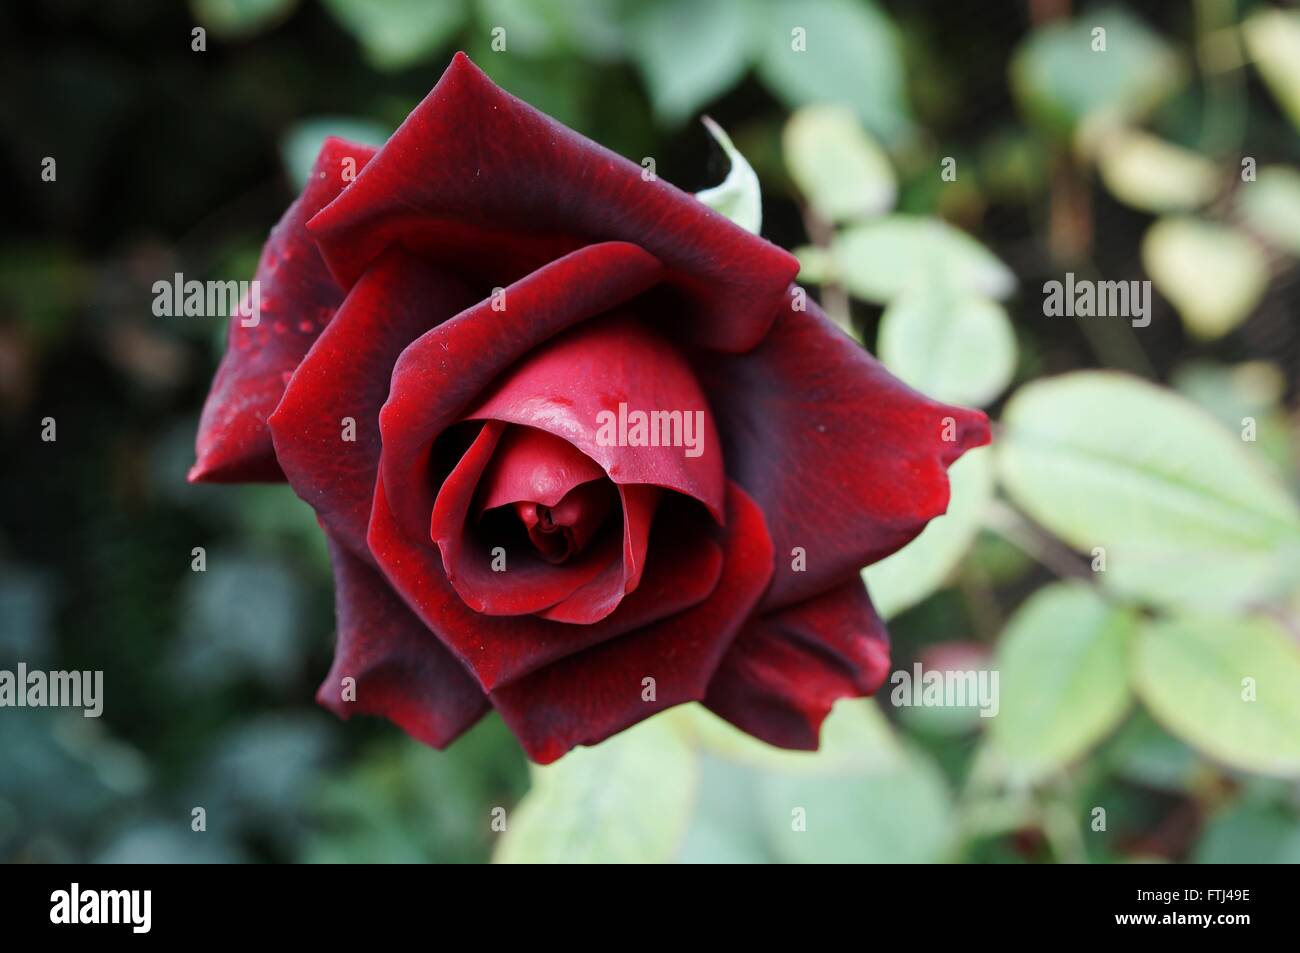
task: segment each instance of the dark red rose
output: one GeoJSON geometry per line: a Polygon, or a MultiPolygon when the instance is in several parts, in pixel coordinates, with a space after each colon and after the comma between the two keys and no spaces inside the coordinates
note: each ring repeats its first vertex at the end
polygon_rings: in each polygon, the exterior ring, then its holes
{"type": "Polygon", "coordinates": [[[989,436],[984,414],[937,404],[906,388],[832,325],[793,282],[797,261],[659,179],[497,89],[462,53],[385,146],[377,150],[333,139],[324,144],[308,186],[272,232],[259,265],[261,320],[254,328],[232,318],[228,347],[202,415],[193,481],[286,480],[315,509],[330,542],[337,588],[338,653],[317,699],[344,718],[356,711],[386,716],[419,740],[442,748],[494,707],[536,762],[551,762],[576,744],[593,744],[667,707],[696,699],[744,730],[781,747],[816,748],[820,723],[836,698],[873,693],[888,670],[887,639],[858,571],[901,547],[947,507],[947,465],[989,436]],[[657,412],[654,442],[635,414],[657,412]],[[355,700],[344,700],[347,677],[355,678],[355,700]]]}

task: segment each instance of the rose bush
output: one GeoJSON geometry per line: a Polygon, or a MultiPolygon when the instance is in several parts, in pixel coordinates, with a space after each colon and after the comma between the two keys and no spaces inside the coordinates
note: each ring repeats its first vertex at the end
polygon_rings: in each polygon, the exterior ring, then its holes
{"type": "Polygon", "coordinates": [[[227,350],[202,414],[192,481],[285,480],[314,508],[330,543],[336,581],[338,650],[317,699],[344,718],[356,711],[385,716],[423,742],[442,748],[494,707],[534,760],[549,763],[577,744],[592,744],[669,706],[696,699],[741,728],[777,746],[814,749],[821,721],[837,698],[874,692],[888,668],[887,638],[858,570],[903,546],[948,505],[947,465],[989,437],[983,413],[936,404],[905,387],[830,323],[797,285],[795,258],[498,89],[462,53],[389,141],[378,150],[332,138],[324,144],[307,187],[272,232],[258,266],[262,309],[256,326],[232,316],[227,350]]]}

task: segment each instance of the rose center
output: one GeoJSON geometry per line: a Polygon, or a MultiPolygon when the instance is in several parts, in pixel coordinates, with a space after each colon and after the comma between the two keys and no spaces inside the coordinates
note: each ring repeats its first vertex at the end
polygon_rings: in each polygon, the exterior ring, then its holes
{"type": "Polygon", "coordinates": [[[617,505],[618,498],[616,489],[609,480],[599,479],[580,484],[568,492],[558,504],[551,506],[525,501],[516,502],[513,508],[523,524],[535,549],[547,561],[557,564],[562,563],[580,553],[605,522],[617,505]]]}

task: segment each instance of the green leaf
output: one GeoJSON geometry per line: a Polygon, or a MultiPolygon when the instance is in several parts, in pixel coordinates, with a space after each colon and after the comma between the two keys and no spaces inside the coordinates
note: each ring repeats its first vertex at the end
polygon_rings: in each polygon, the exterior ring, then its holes
{"type": "Polygon", "coordinates": [[[342,26],[358,40],[371,64],[382,70],[397,70],[417,63],[437,53],[465,23],[467,12],[464,0],[443,0],[433,3],[422,0],[324,0],[325,5],[342,26]]]}
{"type": "Polygon", "coordinates": [[[1286,166],[1271,166],[1259,170],[1255,181],[1242,183],[1234,196],[1236,208],[1243,218],[1246,226],[1271,244],[1295,257],[1300,257],[1300,171],[1286,166]]]}
{"type": "Polygon", "coordinates": [[[1140,130],[1122,129],[1104,137],[1097,151],[1098,170],[1108,190],[1119,200],[1135,208],[1156,213],[1194,209],[1207,203],[1215,196],[1219,186],[1217,169],[1213,162],[1195,152],[1175,145],[1140,130]]]}
{"type": "Polygon", "coordinates": [[[1211,819],[1192,858],[1193,862],[1204,864],[1300,864],[1300,820],[1278,807],[1254,802],[1234,806],[1211,819]]]}
{"type": "Polygon", "coordinates": [[[750,63],[750,29],[753,11],[749,0],[724,0],[702,5],[694,0],[668,0],[645,6],[633,22],[631,51],[648,87],[656,116],[669,124],[677,124],[732,87],[744,74],[750,63]]]}
{"type": "Polygon", "coordinates": [[[560,57],[578,53],[581,59],[606,62],[620,58],[624,53],[625,40],[620,5],[609,0],[478,0],[478,24],[482,32],[490,37],[492,28],[504,28],[508,53],[536,57],[560,57]]]}
{"type": "Polygon", "coordinates": [[[822,284],[837,280],[834,258],[828,250],[817,246],[805,245],[791,250],[801,265],[797,280],[805,283],[822,284]]]}
{"type": "Polygon", "coordinates": [[[1180,59],[1162,38],[1120,7],[1087,10],[1072,21],[1054,22],[1034,30],[1014,53],[1011,64],[1011,82],[1014,93],[1027,115],[1055,134],[1068,134],[1085,119],[1101,116],[1120,120],[1141,118],[1177,88],[1184,78],[1180,59]],[[1105,50],[1094,50],[1094,29],[1105,30],[1105,50]]]}
{"type": "Polygon", "coordinates": [[[992,452],[987,448],[977,448],[967,452],[948,469],[952,495],[947,512],[929,523],[920,535],[902,549],[883,560],[863,570],[862,577],[867,584],[875,607],[882,617],[888,619],[921,601],[944,584],[949,575],[969,549],[979,530],[984,513],[993,491],[992,452]]]}
{"type": "Polygon", "coordinates": [[[1262,617],[1203,616],[1147,622],[1140,630],[1133,655],[1132,675],[1137,692],[1154,717],[1172,732],[1220,762],[1248,771],[1277,776],[1300,776],[1300,651],[1292,637],[1273,620],[1262,617]]]}
{"type": "Polygon", "coordinates": [[[1127,675],[1127,650],[1135,622],[1132,611],[1107,604],[1093,588],[1083,583],[1063,581],[1038,590],[1013,616],[997,647],[996,668],[1000,674],[1000,708],[991,726],[991,740],[1011,776],[1021,783],[1046,777],[1082,756],[1120,723],[1132,700],[1127,675]]]}
{"type": "Polygon", "coordinates": [[[903,381],[923,393],[940,401],[979,406],[990,402],[1009,385],[1016,363],[1016,340],[1008,317],[1001,305],[971,292],[952,286],[943,272],[936,272],[931,280],[917,282],[889,303],[880,323],[877,350],[880,360],[903,381]]]}
{"type": "Polygon", "coordinates": [[[301,189],[306,183],[324,140],[331,135],[367,145],[382,145],[388,138],[389,130],[378,123],[365,119],[342,117],[315,117],[298,122],[288,129],[281,143],[282,160],[295,187],[301,189]]]}
{"type": "Polygon", "coordinates": [[[873,3],[844,0],[771,0],[763,13],[763,35],[766,41],[759,52],[758,74],[771,92],[791,108],[821,102],[840,103],[853,110],[871,132],[891,144],[910,130],[910,119],[904,97],[905,82],[899,39],[892,21],[873,3]]]}
{"type": "Polygon", "coordinates": [[[761,193],[757,175],[720,126],[709,117],[703,117],[703,123],[717,142],[721,145],[731,164],[726,178],[717,186],[696,193],[697,199],[751,233],[757,234],[761,227],[761,193]]]}
{"type": "Polygon", "coordinates": [[[271,28],[286,19],[296,7],[298,0],[191,0],[190,7],[196,21],[217,36],[229,38],[247,37],[271,28]]]}
{"type": "Polygon", "coordinates": [[[661,863],[673,858],[689,824],[696,793],[697,757],[683,734],[677,728],[674,719],[661,715],[640,723],[592,748],[576,748],[554,764],[534,771],[534,787],[510,815],[494,858],[499,863],[661,863]]]}
{"type": "Polygon", "coordinates": [[[1247,49],[1266,83],[1295,126],[1300,129],[1300,13],[1293,11],[1263,10],[1248,17],[1242,28],[1247,49]]]}
{"type": "Polygon", "coordinates": [[[1174,304],[1189,331],[1202,339],[1213,340],[1240,325],[1256,307],[1267,288],[1269,277],[1267,262],[1259,248],[1245,236],[1227,226],[1185,217],[1171,217],[1158,220],[1147,232],[1142,242],[1141,253],[1143,264],[1157,290],[1174,304]]]}
{"type": "Polygon", "coordinates": [[[806,106],[796,111],[786,123],[783,133],[784,158],[791,177],[817,214],[826,221],[837,222],[880,214],[892,208],[898,191],[895,176],[887,156],[877,143],[864,131],[855,115],[842,105],[806,106]]]}
{"type": "Polygon", "coordinates": [[[1294,502],[1240,440],[1197,407],[1172,392],[1120,373],[1084,371],[1032,383],[1014,394],[1004,414],[1004,432],[997,448],[1003,484],[1013,501],[1037,521],[1083,553],[1104,547],[1106,570],[1099,579],[1117,592],[1176,607],[1229,608],[1282,591],[1295,573],[1300,542],[1300,517],[1294,502]]]}
{"type": "Polygon", "coordinates": [[[726,760],[765,770],[818,775],[849,773],[892,765],[897,761],[901,750],[889,724],[874,701],[863,699],[850,699],[837,702],[821,727],[819,750],[814,752],[798,751],[774,747],[738,729],[700,705],[679,706],[670,712],[680,730],[704,751],[726,760]]]}
{"type": "Polygon", "coordinates": [[[837,234],[832,247],[836,267],[847,291],[871,303],[886,304],[914,283],[928,280],[932,274],[940,273],[957,286],[988,297],[1003,298],[1014,290],[1016,283],[1013,273],[980,243],[969,235],[937,219],[911,215],[895,214],[845,228],[837,234]]]}
{"type": "Polygon", "coordinates": [[[864,771],[836,776],[766,773],[759,778],[759,799],[770,843],[779,857],[792,863],[930,863],[944,860],[954,846],[955,828],[950,794],[941,771],[928,756],[908,747],[889,763],[864,771]]]}

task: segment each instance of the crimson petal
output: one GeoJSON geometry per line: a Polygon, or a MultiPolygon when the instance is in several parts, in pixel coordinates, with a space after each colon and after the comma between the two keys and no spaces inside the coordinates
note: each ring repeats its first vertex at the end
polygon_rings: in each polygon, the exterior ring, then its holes
{"type": "Polygon", "coordinates": [[[771,575],[773,551],[761,510],[738,487],[729,483],[722,578],[709,598],[676,616],[566,658],[491,692],[492,702],[532,759],[544,765],[555,760],[576,745],[592,745],[670,706],[704,698],[709,681],[736,634],[761,595],[771,575]],[[653,679],[653,700],[646,700],[647,677],[653,679]]]}
{"type": "Polygon", "coordinates": [[[637,243],[666,264],[671,282],[688,292],[696,320],[682,321],[682,329],[707,346],[739,352],[761,341],[799,264],[790,254],[746,231],[646,170],[565,127],[494,85],[462,52],[457,54],[433,90],[403,123],[352,189],[310,222],[333,273],[348,287],[389,243],[399,242],[431,258],[481,272],[490,262],[494,278],[507,271],[515,278],[583,244],[614,240],[637,243]]]}
{"type": "Polygon", "coordinates": [[[330,540],[335,579],[338,639],[334,662],[317,695],[317,702],[345,720],[355,713],[386,717],[416,739],[437,748],[445,747],[477,721],[490,707],[488,699],[464,667],[402,602],[384,579],[337,541],[330,540]],[[345,700],[344,678],[356,679],[349,687],[355,690],[354,700],[345,700]]]}
{"type": "Polygon", "coordinates": [[[792,606],[750,619],[725,656],[709,687],[705,703],[711,710],[753,736],[784,748],[816,750],[821,724],[838,698],[869,695],[881,686],[889,670],[888,636],[859,578],[792,606]]]}
{"type": "MultiPolygon", "coordinates": [[[[599,464],[615,483],[653,485],[676,491],[703,502],[717,521],[722,519],[725,484],[722,449],[710,410],[694,371],[673,344],[627,316],[610,316],[586,323],[552,339],[517,365],[465,415],[471,419],[495,419],[545,430],[568,441],[599,464]],[[602,423],[617,424],[622,415],[657,413],[676,413],[677,437],[684,438],[687,424],[699,446],[625,446],[601,440],[602,423]]],[[[663,427],[645,429],[661,444],[663,427]]],[[[618,426],[605,427],[605,436],[618,437],[618,426]]]]}
{"type": "Polygon", "coordinates": [[[462,416],[467,407],[498,374],[557,332],[604,312],[641,293],[657,281],[663,271],[657,260],[637,246],[615,242],[587,247],[554,261],[505,289],[504,294],[483,301],[422,335],[407,347],[394,367],[390,395],[379,416],[383,447],[381,470],[398,523],[411,541],[426,541],[434,497],[426,473],[432,441],[462,416]]]}
{"type": "Polygon", "coordinates": [[[245,327],[238,313],[230,318],[226,350],[205,403],[196,440],[196,461],[188,477],[193,482],[278,481],[284,479],[266,422],[278,404],[290,376],[344,297],[327,268],[305,223],[347,187],[344,176],[365,166],[376,150],[330,136],[323,144],[304,190],[272,230],[261,255],[255,277],[260,287],[260,320],[256,326],[245,327]]]}
{"type": "Polygon", "coordinates": [[[619,556],[618,537],[608,533],[606,543],[595,545],[562,565],[554,565],[530,550],[510,552],[506,545],[499,546],[506,559],[504,572],[494,570],[492,546],[470,541],[472,504],[482,473],[497,448],[506,424],[489,420],[443,484],[434,506],[429,535],[441,551],[446,577],[468,606],[481,613],[497,616],[515,616],[535,613],[554,605],[597,576],[619,556]]]}
{"type": "Polygon", "coordinates": [[[429,626],[472,672],[486,690],[505,685],[559,659],[672,616],[708,598],[718,584],[722,569],[722,548],[712,539],[700,534],[701,519],[690,520],[672,512],[656,518],[649,549],[668,558],[649,559],[639,585],[624,598],[615,611],[595,624],[574,626],[530,616],[504,617],[479,614],[468,607],[447,581],[442,562],[434,548],[423,541],[415,542],[398,526],[381,473],[376,492],[369,534],[370,547],[390,582],[416,614],[429,626]]]}
{"type": "Polygon", "coordinates": [[[946,468],[966,450],[990,441],[987,419],[982,412],[945,405],[923,397],[892,376],[879,362],[832,324],[801,289],[793,289],[769,337],[750,354],[711,358],[698,367],[722,434],[728,474],[750,493],[766,513],[778,557],[771,587],[761,607],[775,608],[808,598],[856,574],[857,570],[901,548],[948,507],[949,489],[946,468]],[[803,549],[807,566],[797,569],[796,547],[803,549]]]}
{"type": "Polygon", "coordinates": [[[285,474],[299,496],[314,507],[323,525],[357,554],[369,560],[366,536],[380,454],[379,411],[388,395],[392,367],[404,348],[425,331],[468,306],[476,298],[463,283],[396,247],[381,257],[352,289],[329,324],[294,373],[280,403],[269,421],[276,451],[285,474]],[[343,440],[345,419],[351,421],[352,440],[343,440]]]}

